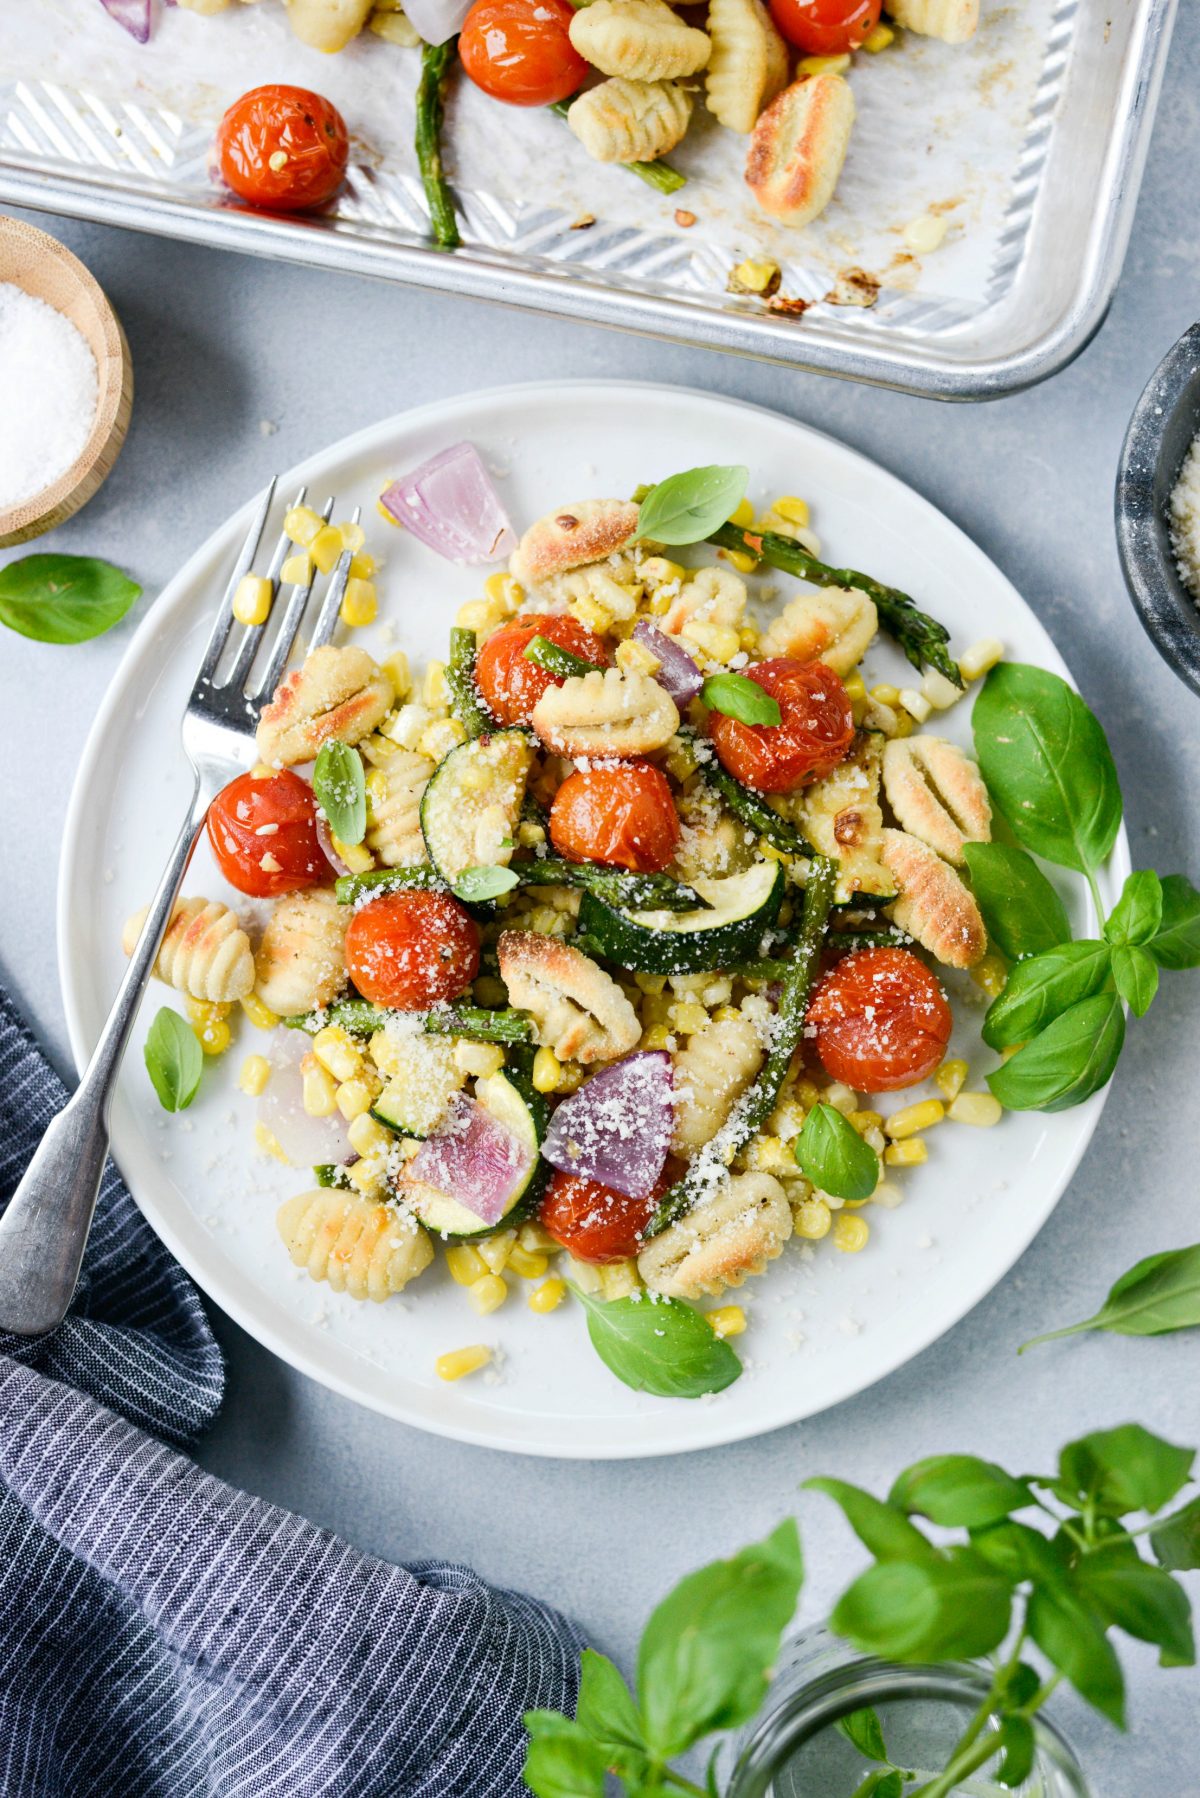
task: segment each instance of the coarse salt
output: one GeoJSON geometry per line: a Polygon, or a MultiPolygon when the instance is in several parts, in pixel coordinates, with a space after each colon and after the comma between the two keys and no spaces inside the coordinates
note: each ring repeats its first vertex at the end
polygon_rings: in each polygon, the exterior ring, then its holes
{"type": "Polygon", "coordinates": [[[1180,576],[1195,600],[1200,604],[1200,434],[1193,441],[1183,462],[1169,501],[1171,538],[1180,576]]]}
{"type": "Polygon", "coordinates": [[[76,327],[52,306],[10,283],[0,283],[0,392],[4,397],[4,428],[0,436],[0,510],[8,510],[38,496],[71,467],[85,447],[95,419],[99,389],[96,361],[88,344],[76,327]]]}

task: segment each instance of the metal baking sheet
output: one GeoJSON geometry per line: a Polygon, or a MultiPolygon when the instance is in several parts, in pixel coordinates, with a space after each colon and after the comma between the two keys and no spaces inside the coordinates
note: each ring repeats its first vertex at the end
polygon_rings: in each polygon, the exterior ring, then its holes
{"type": "Polygon", "coordinates": [[[464,80],[455,81],[447,107],[446,158],[460,204],[465,247],[449,255],[432,249],[411,146],[417,55],[366,34],[332,58],[297,43],[276,0],[207,17],[159,5],[151,44],[136,47],[91,0],[0,0],[0,201],[480,298],[951,399],[987,398],[1034,383],[1063,366],[1101,323],[1123,259],[1177,0],[983,0],[983,23],[973,44],[956,48],[904,34],[883,54],[857,56],[851,76],[859,112],[842,181],[823,217],[796,233],[758,213],[740,180],[746,142],[698,113],[687,138],[670,159],[689,179],[679,194],[664,199],[625,171],[592,163],[559,120],[542,111],[496,106],[464,80]],[[279,79],[319,89],[340,105],[356,137],[346,188],[327,215],[296,221],[239,209],[210,178],[211,134],[226,104],[246,87],[279,79]],[[726,291],[730,270],[747,255],[781,264],[781,298],[808,303],[789,312],[726,291]],[[904,225],[932,209],[951,227],[937,253],[917,259],[904,249],[904,225]],[[865,271],[873,305],[845,304],[847,271],[865,271]],[[696,216],[691,227],[676,222],[677,207],[696,216]]]}

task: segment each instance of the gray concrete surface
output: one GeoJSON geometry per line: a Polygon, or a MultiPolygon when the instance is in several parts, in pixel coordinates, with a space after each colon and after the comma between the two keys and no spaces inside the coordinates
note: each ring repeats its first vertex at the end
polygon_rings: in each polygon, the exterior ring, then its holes
{"type": "MultiPolygon", "coordinates": [[[[1194,173],[1200,148],[1200,7],[1183,7],[1127,265],[1109,320],[1074,366],[1038,390],[984,407],[955,408],[488,308],[51,219],[42,221],[85,258],[112,297],[128,330],[139,381],[133,429],[116,472],[92,506],[44,546],[104,555],[132,569],[152,596],[190,551],[274,468],[395,409],[507,379],[610,375],[690,383],[780,407],[854,444],[926,493],[990,552],[1044,618],[1110,733],[1120,769],[1135,860],[1200,877],[1200,711],[1142,635],[1122,586],[1111,526],[1111,490],[1120,440],[1133,403],[1158,358],[1200,312],[1194,173]]],[[[229,1359],[229,1400],[199,1456],[207,1467],[395,1559],[438,1553],[464,1558],[494,1580],[528,1586],[581,1618],[597,1642],[628,1663],[645,1610],[684,1569],[743,1543],[798,1505],[809,1559],[804,1618],[817,1619],[862,1558],[822,1501],[796,1495],[800,1479],[820,1469],[881,1489],[916,1454],[957,1448],[1036,1468],[1070,1435],[1133,1417],[1181,1441],[1200,1441],[1200,1340],[1079,1339],[1017,1363],[1013,1349],[1034,1331],[1085,1313],[1137,1256],[1200,1238],[1196,1161],[1200,1100],[1195,1070],[1200,977],[1173,976],[1128,1043],[1102,1124],[1069,1192],[1019,1266],[945,1339],[885,1382],[834,1412],[752,1443],[674,1460],[603,1465],[507,1458],[424,1436],[360,1410],[287,1369],[219,1314],[215,1320],[229,1359]]],[[[61,1066],[67,1057],[52,928],[56,854],[76,758],[95,707],[126,646],[134,620],[94,645],[58,651],[6,635],[0,646],[5,880],[0,884],[0,968],[61,1066]]],[[[1132,1652],[1129,1737],[1063,1705],[1103,1798],[1200,1793],[1200,1766],[1192,1747],[1200,1684],[1196,1673],[1159,1673],[1149,1653],[1132,1652]]]]}

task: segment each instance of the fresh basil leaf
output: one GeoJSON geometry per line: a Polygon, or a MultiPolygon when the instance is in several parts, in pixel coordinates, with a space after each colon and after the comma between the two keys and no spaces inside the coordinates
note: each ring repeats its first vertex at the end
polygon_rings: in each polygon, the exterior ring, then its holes
{"type": "Polygon", "coordinates": [[[1149,942],[1157,933],[1161,925],[1163,906],[1163,891],[1159,876],[1152,870],[1135,870],[1127,877],[1121,894],[1104,926],[1105,939],[1115,945],[1138,945],[1149,942]]]}
{"type": "Polygon", "coordinates": [[[1021,844],[1050,861],[1083,872],[1099,868],[1111,850],[1121,823],[1122,800],[1115,766],[1102,727],[1080,697],[1057,675],[1029,665],[1005,662],[990,671],[974,708],[972,721],[978,762],[992,798],[1021,844]]]}
{"type": "Polygon", "coordinates": [[[477,903],[492,899],[512,889],[518,884],[519,876],[509,867],[495,865],[468,867],[452,882],[451,890],[464,903],[477,903]]]}
{"type": "Polygon", "coordinates": [[[588,660],[566,649],[541,634],[532,638],[523,652],[524,658],[557,677],[568,678],[585,674],[603,665],[588,660]]]}
{"type": "Polygon", "coordinates": [[[1083,1102],[1107,1083],[1115,1068],[1124,1041],[1125,1018],[1118,996],[1111,992],[1105,992],[1071,1006],[987,1078],[990,1089],[1006,1109],[1060,1111],[1083,1102]]]}
{"type": "Polygon", "coordinates": [[[42,553],[25,556],[0,569],[0,623],[29,638],[52,644],[69,645],[95,639],[120,622],[140,596],[143,588],[108,562],[84,556],[42,553]]]}
{"type": "Polygon", "coordinates": [[[1040,1690],[1042,1681],[1037,1669],[1030,1664],[1022,1661],[1016,1666],[1002,1683],[1002,1688],[1005,1704],[1014,1707],[1024,1707],[1029,1705],[1031,1701],[1040,1690]]]}
{"type": "Polygon", "coordinates": [[[644,1296],[622,1298],[605,1302],[572,1286],[585,1308],[589,1337],[596,1352],[618,1379],[632,1388],[665,1397],[696,1398],[723,1390],[741,1375],[741,1362],[728,1343],[717,1336],[698,1310],[673,1299],[644,1296]]]}
{"type": "Polygon", "coordinates": [[[872,1707],[864,1707],[836,1720],[836,1727],[866,1758],[885,1762],[889,1759],[878,1714],[872,1707]]]}
{"type": "Polygon", "coordinates": [[[1027,1718],[1010,1715],[1001,1719],[999,1735],[1003,1756],[994,1776],[998,1784],[1009,1789],[1021,1786],[1029,1776],[1033,1768],[1036,1749],[1036,1740],[1032,1724],[1027,1718]]]}
{"type": "Polygon", "coordinates": [[[159,1010],[148,1031],[144,1047],[145,1065],[162,1107],[172,1113],[186,1109],[195,1097],[202,1076],[204,1055],[199,1040],[189,1024],[169,1006],[159,1010]]]}
{"type": "Polygon", "coordinates": [[[880,1161],[875,1151],[853,1128],[842,1114],[826,1103],[818,1103],[809,1113],[793,1147],[794,1158],[807,1179],[822,1191],[845,1200],[858,1201],[870,1198],[879,1183],[880,1161]]]}
{"type": "Polygon", "coordinates": [[[700,697],[705,705],[749,726],[778,726],[781,722],[781,713],[778,701],[747,676],[732,671],[708,677],[701,688],[700,697]]]}
{"type": "Polygon", "coordinates": [[[925,1458],[907,1469],[898,1478],[888,1496],[888,1503],[905,1512],[924,1515],[937,1525],[952,1527],[979,1527],[994,1523],[1035,1502],[1027,1483],[1013,1478],[997,1465],[969,1455],[955,1454],[925,1458]]]}
{"type": "Polygon", "coordinates": [[[334,835],[348,847],[361,843],[365,834],[367,817],[365,779],[361,757],[357,749],[335,740],[323,744],[317,756],[313,776],[313,791],[334,835]]]}
{"type": "Polygon", "coordinates": [[[1151,1546],[1158,1562],[1165,1568],[1175,1571],[1200,1569],[1200,1496],[1197,1496],[1154,1528],[1150,1535],[1151,1546]]]}
{"type": "Polygon", "coordinates": [[[1122,1729],[1124,1725],[1124,1682],[1118,1659],[1094,1610],[1064,1583],[1034,1586],[1026,1607],[1026,1623],[1030,1636],[1054,1667],[1060,1670],[1085,1700],[1122,1729]]]}
{"type": "Polygon", "coordinates": [[[1010,972],[1004,988],[986,1013],[982,1031],[985,1043],[997,1049],[1028,1041],[1072,1005],[1102,990],[1110,975],[1112,951],[1107,943],[1087,939],[1056,946],[1017,964],[1010,972]]]}
{"type": "Polygon", "coordinates": [[[1118,994],[1138,1018],[1145,1014],[1157,993],[1159,981],[1159,967],[1149,949],[1138,945],[1117,945],[1112,952],[1112,975],[1118,994]]]}
{"type": "Polygon", "coordinates": [[[909,1560],[934,1554],[933,1546],[902,1512],[858,1487],[832,1477],[815,1477],[803,1482],[802,1489],[817,1491],[831,1498],[840,1506],[851,1528],[868,1550],[880,1561],[909,1560]]]}
{"type": "Polygon", "coordinates": [[[854,1791],[850,1798],[902,1798],[905,1782],[904,1774],[897,1769],[885,1769],[873,1769],[854,1791]]]}
{"type": "Polygon", "coordinates": [[[1134,1423],[1106,1431],[1091,1433],[1065,1446],[1059,1456],[1058,1479],[1053,1490],[1066,1502],[1117,1516],[1143,1510],[1153,1515],[1169,1502],[1189,1479],[1196,1450],[1174,1445],[1134,1423]]]}
{"type": "Polygon", "coordinates": [[[653,486],[639,504],[638,537],[678,547],[701,542],[728,520],[745,495],[749,480],[749,469],[743,466],[710,465],[681,472],[653,486]]]}
{"type": "Polygon", "coordinates": [[[604,1751],[579,1724],[558,1713],[545,1711],[526,1712],[523,1720],[530,1737],[523,1772],[525,1784],[536,1798],[604,1798],[607,1781],[604,1751]]]}
{"type": "Polygon", "coordinates": [[[1038,1336],[1023,1345],[1020,1352],[1041,1343],[1096,1329],[1130,1336],[1152,1336],[1200,1326],[1200,1244],[1157,1254],[1140,1260],[1114,1283],[1099,1311],[1089,1319],[1038,1336]]]}
{"type": "Polygon", "coordinates": [[[1109,1626],[1119,1627],[1127,1634],[1161,1648],[1163,1665],[1190,1666],[1196,1662],[1190,1603],[1181,1586],[1162,1567],[1155,1567],[1136,1559],[1130,1565],[1109,1565],[1104,1553],[1083,1557],[1074,1573],[1075,1583],[1109,1626]]]}
{"type": "Polygon", "coordinates": [[[635,1779],[645,1777],[647,1756],[636,1708],[622,1675],[611,1660],[588,1647],[582,1653],[579,1692],[575,1715],[576,1721],[602,1747],[608,1768],[635,1779]]]}
{"type": "Polygon", "coordinates": [[[1015,962],[1070,941],[1071,930],[1063,903],[1052,885],[1026,851],[1002,843],[966,843],[965,856],[972,887],[990,938],[1009,959],[1015,962]]]}
{"type": "Polygon", "coordinates": [[[751,1719],[760,1707],[783,1634],[793,1617],[804,1573],[796,1521],[787,1519],[762,1541],[685,1577],[653,1612],[642,1635],[638,1657],[637,1690],[646,1739],[659,1759],[671,1758],[711,1731],[735,1728],[751,1719]]]}
{"type": "Polygon", "coordinates": [[[1004,1639],[1010,1624],[1012,1592],[1009,1581],[970,1548],[952,1547],[942,1553],[917,1560],[878,1562],[856,1580],[840,1598],[830,1618],[831,1628],[861,1651],[904,1662],[973,1659],[991,1651],[1004,1639]]]}
{"type": "Polygon", "coordinates": [[[1051,1541],[1028,1525],[1009,1520],[970,1532],[972,1546],[979,1555],[1014,1584],[1024,1580],[1053,1582],[1065,1573],[1067,1557],[1061,1544],[1051,1541]]]}
{"type": "Polygon", "coordinates": [[[1200,967],[1200,894],[1184,875],[1170,875],[1162,879],[1162,917],[1158,932],[1147,944],[1160,966],[1175,970],[1200,967]]]}

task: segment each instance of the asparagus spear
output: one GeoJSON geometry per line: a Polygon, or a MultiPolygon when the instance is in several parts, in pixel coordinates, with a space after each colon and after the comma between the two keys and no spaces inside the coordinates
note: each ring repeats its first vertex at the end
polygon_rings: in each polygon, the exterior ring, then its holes
{"type": "Polygon", "coordinates": [[[350,874],[339,877],[335,883],[334,890],[337,901],[343,904],[353,904],[363,899],[374,898],[396,891],[410,889],[446,891],[446,882],[429,866],[378,868],[362,874],[350,874]]]}
{"type": "Polygon", "coordinates": [[[717,1136],[693,1160],[683,1177],[668,1190],[642,1235],[649,1240],[687,1212],[720,1181],[736,1154],[756,1133],[774,1108],[801,1037],[810,990],[827,927],[837,881],[837,863],[820,855],[812,863],[804,893],[803,913],[793,959],[785,965],[772,1048],[760,1073],[717,1136]]]}
{"type": "Polygon", "coordinates": [[[496,726],[478,691],[475,676],[477,637],[474,631],[460,627],[453,627],[450,632],[450,650],[445,679],[450,692],[453,711],[470,737],[478,737],[494,730],[496,726]]]}
{"type": "Polygon", "coordinates": [[[584,675],[602,666],[575,654],[540,634],[530,641],[523,652],[525,659],[558,677],[564,679],[584,675]]]}
{"type": "MultiPolygon", "coordinates": [[[[460,1005],[428,1012],[423,1019],[422,1027],[425,1034],[463,1036],[475,1040],[509,1044],[525,1043],[531,1040],[531,1024],[524,1014],[510,1008],[494,1010],[471,1005],[460,1005]]],[[[350,999],[332,1005],[318,1015],[303,1014],[285,1019],[286,1025],[313,1033],[322,1024],[333,1024],[356,1036],[371,1036],[388,1022],[389,1010],[362,999],[350,999]]]]}
{"type": "Polygon", "coordinates": [[[547,857],[511,865],[522,884],[531,886],[562,885],[587,889],[610,906],[631,911],[667,910],[677,912],[711,909],[710,904],[691,887],[661,874],[634,873],[589,863],[577,863],[547,857]]]}
{"type": "Polygon", "coordinates": [[[811,856],[814,852],[797,827],[781,816],[758,794],[746,787],[724,768],[714,755],[697,764],[704,780],[720,794],[731,812],[781,852],[811,856]]]}
{"type": "MultiPolygon", "coordinates": [[[[686,178],[665,162],[657,161],[638,161],[617,165],[624,168],[664,195],[669,195],[678,191],[686,184],[686,178]]],[[[549,109],[565,121],[571,101],[567,100],[552,103],[549,109]]]]}
{"type": "Polygon", "coordinates": [[[440,141],[444,109],[443,88],[446,77],[457,55],[457,37],[439,45],[422,44],[421,75],[416,98],[415,149],[427,200],[435,245],[448,251],[461,245],[453,199],[443,172],[440,141]]]}
{"type": "MultiPolygon", "coordinates": [[[[906,946],[913,940],[898,929],[865,930],[831,930],[825,938],[823,947],[828,950],[849,952],[869,948],[906,946]]],[[[795,964],[792,958],[763,957],[758,959],[732,965],[728,972],[746,979],[771,981],[782,980],[794,969],[795,964]]]]}
{"type": "Polygon", "coordinates": [[[957,664],[947,651],[949,632],[937,620],[919,610],[908,595],[852,568],[834,568],[809,554],[801,545],[790,538],[773,533],[748,532],[728,522],[710,534],[708,541],[727,549],[743,552],[816,585],[852,587],[865,592],[876,605],[880,623],[893,637],[911,664],[919,671],[926,662],[961,689],[965,684],[957,664]]]}

